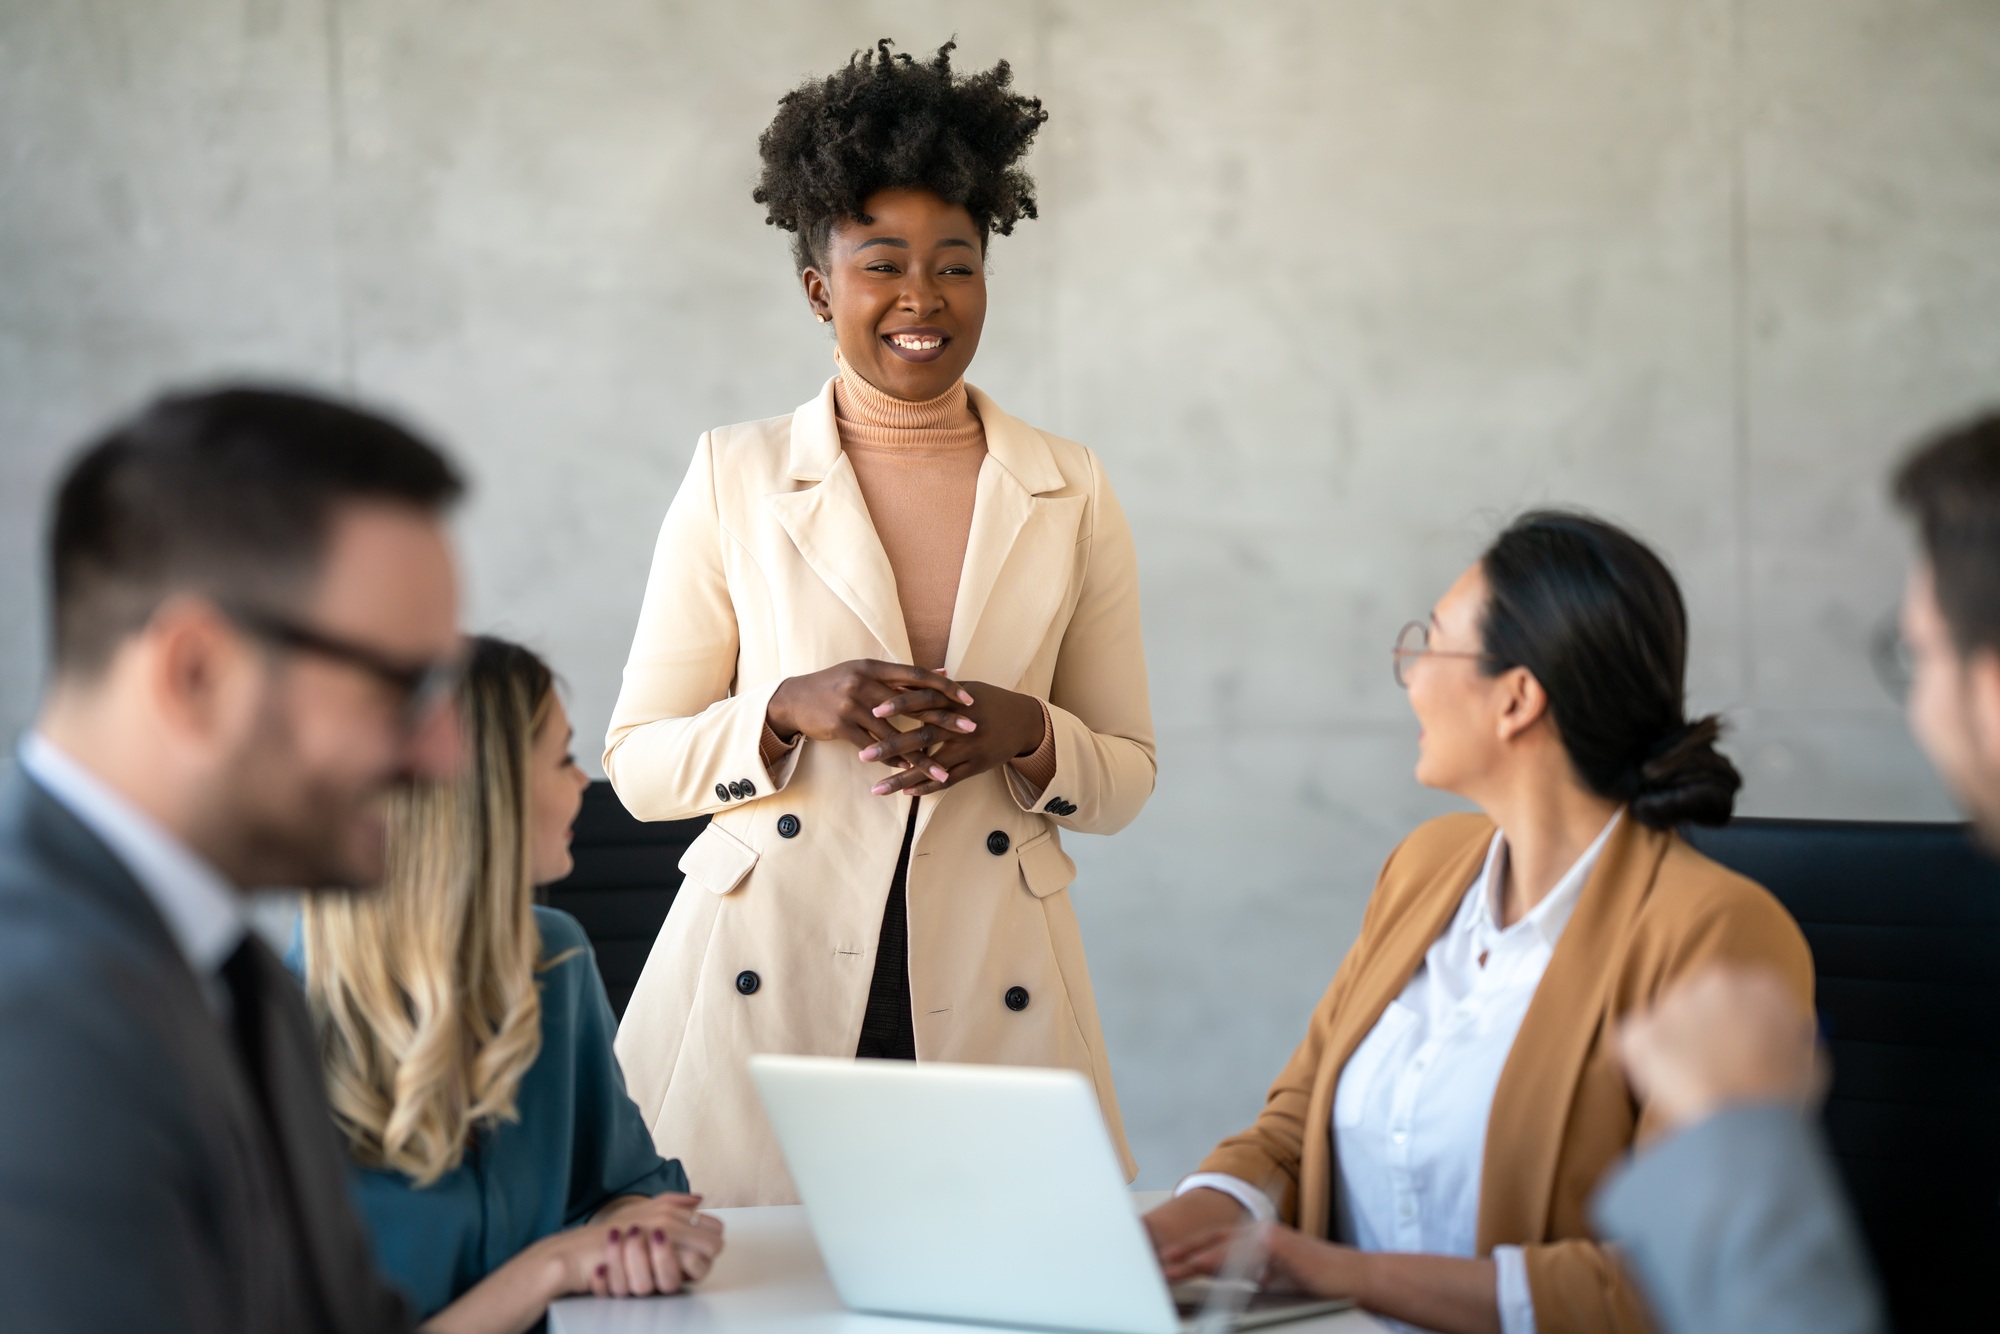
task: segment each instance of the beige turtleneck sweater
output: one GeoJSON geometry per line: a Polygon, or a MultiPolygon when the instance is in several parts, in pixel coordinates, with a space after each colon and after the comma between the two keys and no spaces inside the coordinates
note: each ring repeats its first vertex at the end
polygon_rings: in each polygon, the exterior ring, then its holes
{"type": "MultiPolygon", "coordinates": [[[[835,352],[840,374],[833,384],[836,427],[894,578],[915,666],[943,668],[975,504],[978,478],[987,451],[983,426],[971,407],[963,378],[934,400],[908,401],[887,394],[863,379],[835,352]]],[[[1044,734],[1038,750],[1011,763],[1038,790],[1046,787],[1055,771],[1052,725],[1044,706],[1044,734]]],[[[788,748],[767,725],[762,748],[767,767],[788,748]]]]}
{"type": "Polygon", "coordinates": [[[956,596],[974,512],[978,476],[986,454],[984,428],[971,408],[962,378],[936,399],[915,402],[898,399],[869,384],[836,355],[842,371],[834,383],[835,425],[894,575],[914,665],[933,669],[944,666],[956,596]]]}

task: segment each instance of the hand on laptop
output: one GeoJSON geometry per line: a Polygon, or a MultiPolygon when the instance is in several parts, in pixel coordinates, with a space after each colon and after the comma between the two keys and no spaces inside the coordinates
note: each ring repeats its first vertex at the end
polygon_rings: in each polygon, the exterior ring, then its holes
{"type": "Polygon", "coordinates": [[[1167,1251],[1194,1239],[1229,1230],[1248,1221],[1250,1216],[1241,1203],[1226,1193],[1208,1188],[1196,1188],[1171,1198],[1144,1215],[1142,1220],[1156,1251],[1164,1262],[1167,1251]]]}
{"type": "Polygon", "coordinates": [[[1170,1283],[1219,1274],[1230,1253],[1232,1244],[1242,1227],[1260,1227],[1266,1258],[1260,1285],[1268,1291],[1296,1291],[1327,1298],[1355,1297],[1362,1289],[1364,1256],[1353,1248],[1320,1240],[1281,1224],[1248,1223],[1239,1207],[1239,1221],[1233,1225],[1216,1228],[1167,1247],[1160,1252],[1165,1276],[1170,1283]]]}
{"type": "Polygon", "coordinates": [[[1726,1106],[1758,1102],[1808,1103],[1824,1090],[1825,1072],[1818,1058],[1814,1018],[1800,1010],[1779,977],[1767,972],[1717,966],[1705,970],[1664,997],[1655,1008],[1627,1019],[1620,1030],[1620,1053],[1633,1087],[1670,1128],[1684,1127],[1726,1106]]]}

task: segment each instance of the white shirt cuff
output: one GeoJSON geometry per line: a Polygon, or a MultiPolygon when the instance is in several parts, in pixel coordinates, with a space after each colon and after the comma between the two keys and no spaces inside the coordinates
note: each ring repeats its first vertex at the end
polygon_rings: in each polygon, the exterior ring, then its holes
{"type": "Polygon", "coordinates": [[[1497,1305],[1502,1334],[1536,1334],[1535,1313],[1522,1249],[1517,1246],[1497,1246],[1491,1251],[1497,1273],[1497,1305]]]}
{"type": "MultiPolygon", "coordinates": [[[[1254,1221],[1265,1223],[1275,1222],[1277,1218],[1276,1207],[1265,1192],[1243,1180],[1224,1173],[1195,1173],[1183,1179],[1173,1192],[1176,1197],[1198,1188],[1212,1189],[1231,1196],[1250,1213],[1254,1221]]],[[[1514,1334],[1513,1330],[1505,1330],[1502,1334],[1514,1334]]],[[[1532,1323],[1527,1328],[1532,1333],[1532,1323]]]]}

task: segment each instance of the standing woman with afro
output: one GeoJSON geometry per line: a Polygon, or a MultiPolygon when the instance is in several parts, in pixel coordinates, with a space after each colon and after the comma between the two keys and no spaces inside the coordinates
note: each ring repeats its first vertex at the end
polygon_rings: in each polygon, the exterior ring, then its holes
{"type": "Polygon", "coordinates": [[[663,524],[603,763],[626,807],[645,821],[714,815],[680,864],[686,877],[624,1017],[616,1049],[657,1144],[698,1170],[711,1205],[788,1203],[794,1190],[756,1099],[745,1058],[763,1052],[1071,1067],[1089,1076],[1131,1174],[1076,917],[1061,832],[1115,833],[1151,795],[1156,775],[1132,538],[1099,461],[1088,449],[1015,420],[964,379],[983,331],[988,241],[1036,212],[1032,182],[1019,165],[1047,113],[1012,88],[1008,64],[963,77],[951,70],[949,45],[920,63],[882,44],[787,95],[760,141],[767,222],[790,232],[808,310],[835,334],[837,375],[793,413],[707,432],[663,524]]]}

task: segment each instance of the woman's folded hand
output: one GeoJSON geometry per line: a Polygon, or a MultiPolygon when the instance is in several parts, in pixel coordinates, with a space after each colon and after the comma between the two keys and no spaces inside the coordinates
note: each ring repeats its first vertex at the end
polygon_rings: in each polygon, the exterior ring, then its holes
{"type": "Polygon", "coordinates": [[[562,1267],[562,1288],[566,1294],[590,1293],[603,1298],[675,1293],[707,1276],[724,1245],[722,1221],[697,1211],[699,1196],[667,1194],[619,1209],[612,1221],[571,1229],[539,1242],[562,1267]]]}
{"type": "MultiPolygon", "coordinates": [[[[880,708],[892,700],[902,700],[898,708],[920,702],[921,708],[911,712],[928,731],[922,744],[929,745],[946,735],[974,730],[961,725],[975,698],[964,687],[935,672],[892,662],[862,659],[844,662],[818,672],[788,678],[779,685],[767,705],[766,721],[779,738],[786,741],[800,735],[819,741],[843,740],[863,749],[900,739],[903,735],[880,708]]],[[[901,767],[921,757],[921,746],[915,751],[900,750],[891,762],[901,767]]]]}

